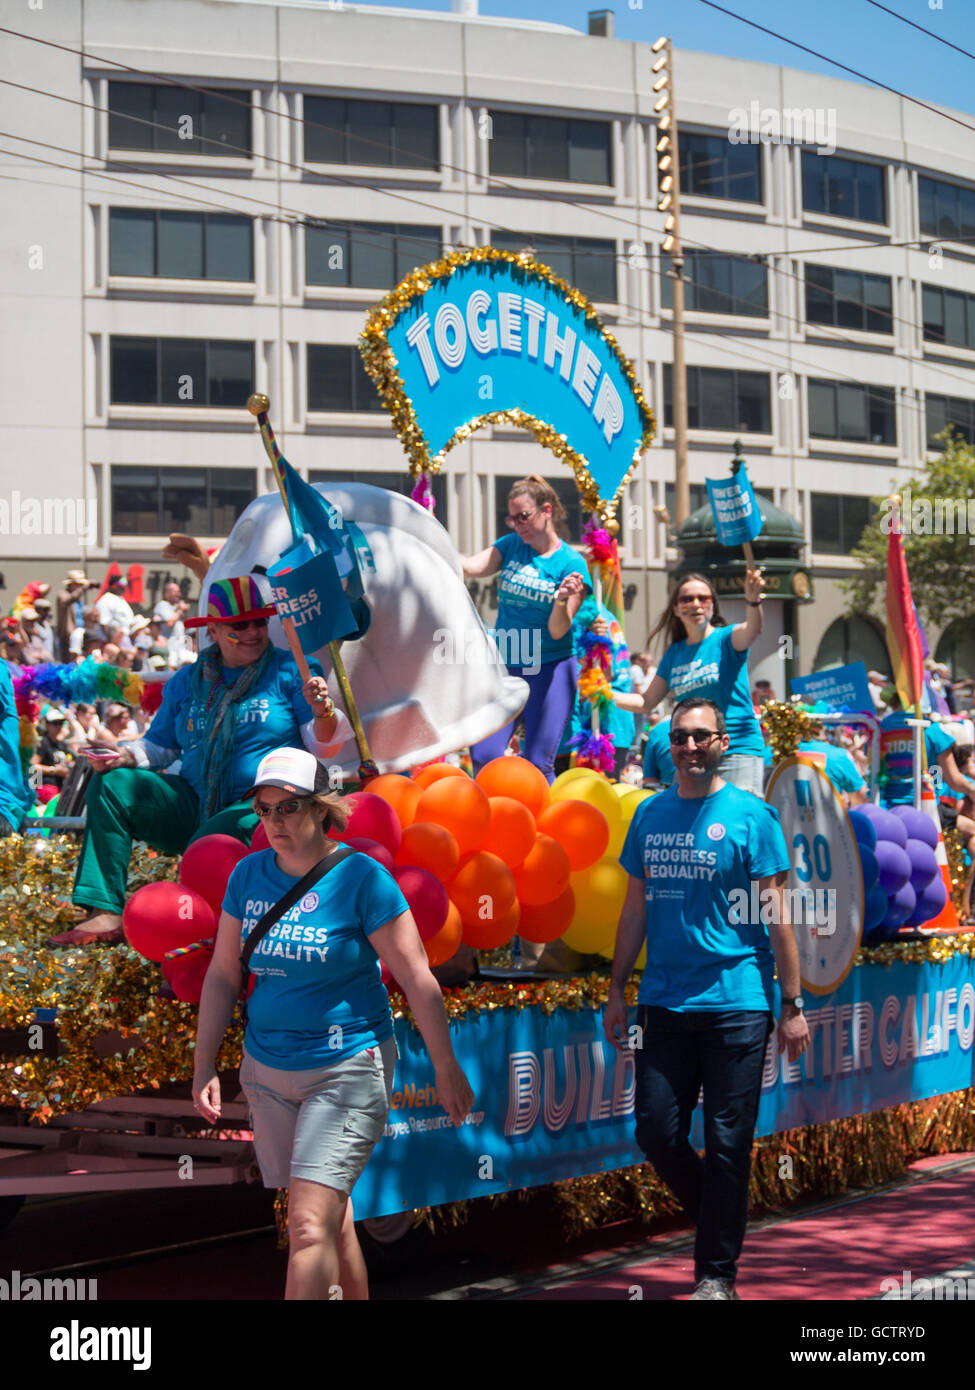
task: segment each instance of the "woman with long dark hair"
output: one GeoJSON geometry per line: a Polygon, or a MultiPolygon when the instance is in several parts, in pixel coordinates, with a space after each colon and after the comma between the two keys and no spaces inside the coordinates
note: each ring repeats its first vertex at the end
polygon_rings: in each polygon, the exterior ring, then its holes
{"type": "Polygon", "coordinates": [[[656,672],[643,696],[614,693],[614,702],[621,708],[649,714],[669,691],[675,701],[691,695],[711,700],[723,710],[730,742],[717,773],[727,782],[762,796],[764,739],[750,697],[746,655],[763,628],[762,604],[764,581],[760,570],[747,569],[745,579],[746,621],[731,627],[722,616],[715,591],[705,576],[695,573],[683,576],[648,639],[647,647],[662,633],[668,641],[656,672]]]}
{"type": "MultiPolygon", "coordinates": [[[[461,557],[465,578],[485,578],[498,573],[498,611],[494,635],[507,670],[525,679],[531,690],[523,714],[525,725],[524,756],[544,773],[550,782],[554,779],[554,761],[575,702],[577,674],[573,653],[572,624],[584,596],[591,586],[585,563],[562,536],[566,514],[553,488],[536,474],[517,481],[509,491],[507,524],[511,532],[475,556],[461,557]]],[[[475,771],[496,757],[503,755],[514,727],[513,722],[471,748],[475,771]]]]}

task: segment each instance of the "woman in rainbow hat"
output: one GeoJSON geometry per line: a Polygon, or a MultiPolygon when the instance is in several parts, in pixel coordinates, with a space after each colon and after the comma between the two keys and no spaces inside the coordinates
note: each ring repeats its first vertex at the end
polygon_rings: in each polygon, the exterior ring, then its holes
{"type": "Polygon", "coordinates": [[[268,620],[276,610],[266,603],[252,575],[212,583],[205,616],[185,620],[185,628],[206,627],[208,641],[195,664],[181,668],[165,685],[162,704],[145,735],[110,754],[86,753],[95,773],[87,794],[87,823],[71,900],[87,914],[76,929],[50,939],[56,945],[113,944],[122,940],[122,914],[132,842],[137,839],[166,854],[181,854],[192,840],[208,834],[227,833],[247,843],[258,822],[246,794],[252,786],[263,755],[281,746],[304,747],[324,761],[352,736],[347,719],[332,706],[321,665],[310,659],[311,678],[303,685],[293,657],[269,643],[268,620]],[[178,762],[178,773],[164,771],[178,762]]]}

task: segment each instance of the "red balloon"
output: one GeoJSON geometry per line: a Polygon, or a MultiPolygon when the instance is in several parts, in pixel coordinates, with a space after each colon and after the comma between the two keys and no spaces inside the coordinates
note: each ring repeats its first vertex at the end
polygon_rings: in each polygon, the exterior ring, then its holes
{"type": "Polygon", "coordinates": [[[540,833],[536,837],[535,844],[520,867],[513,875],[518,899],[524,906],[539,906],[548,904],[561,895],[569,885],[570,861],[563,847],[550,836],[540,833]]]}
{"type": "Polygon", "coordinates": [[[448,915],[449,901],[446,887],[428,870],[411,865],[395,869],[394,877],[408,903],[422,940],[426,941],[436,935],[445,924],[448,915]]]}
{"type": "Polygon", "coordinates": [[[460,913],[464,928],[464,939],[471,945],[478,944],[468,936],[470,931],[490,934],[490,929],[483,927],[484,922],[496,922],[510,912],[515,899],[515,881],[510,870],[499,857],[487,851],[477,851],[462,858],[458,872],[449,883],[449,893],[460,913]]]}
{"type": "Polygon", "coordinates": [[[263,820],[259,822],[253,833],[250,843],[250,853],[269,848],[270,845],[263,820]]]}
{"type": "MultiPolygon", "coordinates": [[[[393,807],[381,797],[368,793],[360,793],[351,798],[353,810],[345,829],[345,838],[363,838],[380,842],[394,858],[399,850],[402,836],[400,821],[393,807]]],[[[404,778],[405,784],[410,785],[404,778]]]]}
{"type": "Polygon", "coordinates": [[[561,937],[571,924],[576,910],[573,889],[568,886],[560,896],[542,905],[530,905],[522,903],[518,934],[524,939],[537,944],[549,943],[561,937]]]}
{"type": "Polygon", "coordinates": [[[473,919],[463,922],[463,940],[466,945],[478,950],[496,949],[508,942],[518,929],[521,909],[519,902],[515,899],[505,913],[495,918],[473,919]]]}
{"type": "Polygon", "coordinates": [[[185,1002],[199,1003],[206,973],[212,958],[212,946],[208,946],[171,959],[164,959],[162,963],[162,972],[177,998],[185,1002]]]}
{"type": "Polygon", "coordinates": [[[360,837],[353,837],[345,840],[344,842],[360,852],[376,859],[392,875],[395,867],[393,858],[388,849],[377,841],[360,837]]]}
{"type": "Polygon", "coordinates": [[[222,834],[213,834],[205,836],[189,845],[180,860],[179,871],[180,883],[200,894],[209,904],[219,917],[228,880],[233,869],[250,851],[249,846],[231,836],[222,834]]]}
{"type": "Polygon", "coordinates": [[[123,931],[130,945],[148,959],[160,962],[168,951],[215,935],[217,919],[209,903],[197,892],[184,884],[167,881],[160,881],[143,885],[126,903],[123,913],[123,931]]]}

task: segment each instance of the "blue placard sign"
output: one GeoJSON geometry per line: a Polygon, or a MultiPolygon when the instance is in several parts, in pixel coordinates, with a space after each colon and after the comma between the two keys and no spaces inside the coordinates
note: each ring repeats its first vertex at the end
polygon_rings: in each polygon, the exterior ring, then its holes
{"type": "Polygon", "coordinates": [[[742,467],[731,477],[721,481],[706,480],[718,541],[722,546],[737,546],[751,541],[760,533],[763,522],[746,470],[742,467]]]}
{"type": "Polygon", "coordinates": [[[824,704],[829,712],[839,713],[865,711],[873,714],[874,706],[868,683],[864,662],[856,662],[806,676],[792,678],[790,682],[791,692],[811,704],[824,704]]]}

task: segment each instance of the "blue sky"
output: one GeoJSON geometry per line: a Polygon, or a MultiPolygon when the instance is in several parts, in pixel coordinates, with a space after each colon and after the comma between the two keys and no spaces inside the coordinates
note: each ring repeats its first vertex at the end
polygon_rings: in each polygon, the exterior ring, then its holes
{"type": "MultiPolygon", "coordinates": [[[[862,0],[816,0],[816,4],[783,4],[781,0],[721,0],[725,7],[883,81],[905,93],[962,111],[975,112],[975,60],[948,48],[862,0]]],[[[480,0],[481,15],[529,18],[561,23],[586,31],[589,10],[609,7],[616,12],[616,37],[650,42],[666,31],[678,47],[779,64],[846,78],[844,73],[705,5],[701,0],[673,0],[668,6],[654,0],[503,0],[480,0]]],[[[975,0],[927,0],[883,0],[887,7],[975,55],[975,0]]],[[[450,12],[450,0],[381,0],[385,6],[450,12]]],[[[372,0],[353,0],[358,5],[369,5],[372,0]]]]}

